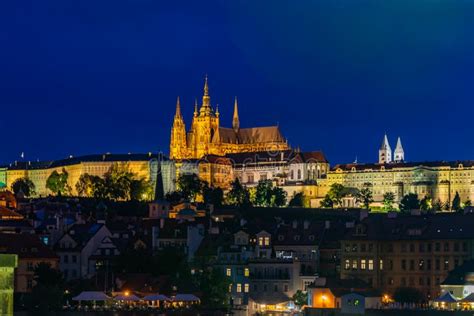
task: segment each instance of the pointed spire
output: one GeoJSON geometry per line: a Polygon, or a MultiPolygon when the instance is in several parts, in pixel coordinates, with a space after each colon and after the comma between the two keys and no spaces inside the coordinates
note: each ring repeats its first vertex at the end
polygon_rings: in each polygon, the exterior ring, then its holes
{"type": "Polygon", "coordinates": [[[177,117],[181,117],[180,99],[178,95],[177,100],[176,107],[176,111],[175,116],[177,117]]]}
{"type": "Polygon", "coordinates": [[[233,120],[232,125],[235,132],[239,132],[238,131],[240,127],[240,124],[238,112],[238,104],[237,97],[235,97],[234,104],[234,109],[233,120]]]}
{"type": "Polygon", "coordinates": [[[194,111],[194,115],[195,117],[198,116],[198,103],[196,98],[195,97],[194,111]]]}
{"type": "Polygon", "coordinates": [[[208,82],[208,78],[207,73],[205,77],[204,92],[204,96],[208,96],[209,94],[208,82]]]}
{"type": "Polygon", "coordinates": [[[390,148],[390,146],[388,141],[387,132],[386,134],[385,132],[383,141],[380,148],[381,149],[385,149],[390,148]]]}
{"type": "Polygon", "coordinates": [[[396,147],[394,153],[394,158],[395,162],[402,162],[405,160],[404,157],[404,150],[402,146],[401,139],[402,138],[398,137],[396,147]]]}
{"type": "Polygon", "coordinates": [[[215,114],[218,118],[219,116],[219,106],[217,103],[216,108],[215,114]]]}

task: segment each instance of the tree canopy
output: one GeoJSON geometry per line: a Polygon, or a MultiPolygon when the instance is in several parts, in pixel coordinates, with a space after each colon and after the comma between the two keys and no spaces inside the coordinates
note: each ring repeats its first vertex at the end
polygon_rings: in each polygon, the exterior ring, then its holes
{"type": "Polygon", "coordinates": [[[17,195],[22,192],[26,198],[34,195],[35,193],[35,186],[33,182],[28,178],[26,177],[22,177],[24,178],[19,178],[14,181],[11,185],[12,191],[13,191],[15,195],[17,195]]]}
{"type": "Polygon", "coordinates": [[[46,188],[50,190],[53,194],[60,195],[66,195],[70,194],[71,190],[71,188],[68,184],[68,175],[67,171],[63,168],[62,172],[59,173],[58,171],[54,170],[47,179],[46,182],[46,188]]]}
{"type": "Polygon", "coordinates": [[[385,192],[383,196],[383,200],[384,210],[388,211],[393,209],[393,205],[395,201],[395,194],[392,192],[385,192]]]}
{"type": "Polygon", "coordinates": [[[405,195],[400,202],[399,207],[401,211],[408,212],[411,210],[418,209],[420,208],[420,200],[418,199],[418,195],[414,193],[410,193],[406,195],[405,195]]]}

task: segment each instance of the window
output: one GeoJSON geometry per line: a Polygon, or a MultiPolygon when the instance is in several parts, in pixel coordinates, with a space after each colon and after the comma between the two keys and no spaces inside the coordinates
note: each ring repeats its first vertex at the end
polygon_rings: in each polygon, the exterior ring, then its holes
{"type": "Polygon", "coordinates": [[[384,260],[380,259],[379,264],[379,270],[383,270],[383,261],[384,260]]]}
{"type": "Polygon", "coordinates": [[[249,272],[249,268],[245,268],[244,271],[244,275],[245,277],[249,277],[250,273],[249,272]]]}
{"type": "Polygon", "coordinates": [[[270,237],[265,237],[264,240],[265,246],[269,246],[270,244],[270,237]]]}
{"type": "Polygon", "coordinates": [[[275,284],[274,287],[274,292],[278,292],[278,285],[275,284]]]}
{"type": "Polygon", "coordinates": [[[407,268],[406,261],[407,260],[403,259],[401,261],[401,266],[402,270],[406,270],[407,268]]]}
{"type": "Polygon", "coordinates": [[[357,244],[353,244],[352,247],[352,252],[357,252],[358,250],[357,244]]]}
{"type": "Polygon", "coordinates": [[[258,241],[259,245],[259,246],[263,246],[264,244],[264,243],[263,239],[264,241],[263,237],[259,237],[258,239],[259,243],[258,241]]]}
{"type": "Polygon", "coordinates": [[[353,260],[352,263],[352,268],[353,270],[357,270],[357,260],[353,260]]]}
{"type": "Polygon", "coordinates": [[[435,262],[435,270],[440,270],[440,259],[436,259],[435,262]]]}
{"type": "Polygon", "coordinates": [[[244,292],[247,293],[249,292],[249,284],[247,283],[245,284],[244,285],[244,292]]]}
{"type": "Polygon", "coordinates": [[[346,259],[345,262],[344,268],[345,270],[349,270],[350,268],[350,260],[346,259]]]}
{"type": "Polygon", "coordinates": [[[444,244],[444,250],[445,252],[449,252],[450,246],[449,248],[449,243],[447,242],[445,243],[444,244]]]}
{"type": "Polygon", "coordinates": [[[73,263],[77,263],[77,256],[75,255],[71,255],[71,258],[73,263]]]}
{"type": "Polygon", "coordinates": [[[431,259],[427,259],[426,264],[426,268],[428,271],[431,270],[431,259]]]}
{"type": "Polygon", "coordinates": [[[232,284],[229,284],[229,292],[232,292],[232,284]]]}
{"type": "Polygon", "coordinates": [[[69,262],[68,258],[69,260],[69,256],[66,254],[65,256],[64,254],[63,261],[64,263],[68,263],[69,262]]]}
{"type": "Polygon", "coordinates": [[[401,252],[407,252],[407,245],[405,244],[401,244],[401,252]]]}
{"type": "Polygon", "coordinates": [[[447,258],[445,258],[444,263],[444,270],[447,271],[449,270],[449,259],[447,258]]]}
{"type": "Polygon", "coordinates": [[[27,282],[27,287],[28,289],[32,289],[33,285],[33,280],[32,279],[28,279],[27,282]]]}
{"type": "Polygon", "coordinates": [[[361,252],[366,252],[366,244],[361,244],[360,248],[361,250],[361,252]]]}
{"type": "Polygon", "coordinates": [[[415,245],[414,244],[410,244],[409,249],[410,247],[410,252],[415,252],[415,245]]]}
{"type": "Polygon", "coordinates": [[[435,244],[435,251],[439,252],[441,248],[440,243],[438,242],[436,243],[435,244]]]}
{"type": "Polygon", "coordinates": [[[301,171],[302,170],[298,169],[297,174],[298,180],[301,179],[301,171]]]}
{"type": "Polygon", "coordinates": [[[230,277],[232,273],[231,272],[231,268],[227,268],[226,271],[226,275],[230,277]]]}
{"type": "Polygon", "coordinates": [[[374,263],[372,259],[369,259],[368,262],[368,270],[372,271],[374,268],[374,263]]]}
{"type": "Polygon", "coordinates": [[[284,292],[288,292],[288,286],[286,283],[284,286],[284,292]]]}
{"type": "Polygon", "coordinates": [[[420,259],[419,262],[419,270],[424,270],[424,266],[425,264],[424,259],[420,259]]]}
{"type": "Polygon", "coordinates": [[[459,252],[460,249],[459,244],[460,243],[456,242],[454,244],[454,250],[455,252],[459,252]]]}
{"type": "Polygon", "coordinates": [[[414,267],[414,262],[415,264],[414,260],[410,260],[410,266],[409,268],[412,272],[415,268],[414,267]]]}
{"type": "Polygon", "coordinates": [[[239,282],[237,285],[236,291],[237,293],[241,293],[242,289],[242,286],[239,282]]]}
{"type": "Polygon", "coordinates": [[[33,263],[31,262],[27,262],[27,271],[33,271],[34,270],[33,263]]]}
{"type": "Polygon", "coordinates": [[[362,258],[360,266],[361,270],[365,270],[366,268],[366,261],[367,260],[363,259],[362,258]]]}

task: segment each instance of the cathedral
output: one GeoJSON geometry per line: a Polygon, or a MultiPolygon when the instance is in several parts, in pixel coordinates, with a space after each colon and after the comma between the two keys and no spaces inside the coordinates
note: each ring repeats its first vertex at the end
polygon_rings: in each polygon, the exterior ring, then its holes
{"type": "Polygon", "coordinates": [[[199,159],[207,155],[217,155],[221,156],[231,153],[274,151],[286,150],[289,149],[289,145],[280,132],[278,126],[259,127],[247,128],[241,128],[238,111],[237,97],[234,103],[234,111],[231,128],[221,127],[219,111],[218,106],[214,109],[211,105],[207,78],[206,76],[204,87],[204,93],[202,99],[202,105],[198,108],[197,101],[195,104],[193,117],[190,130],[186,133],[186,126],[181,111],[180,101],[178,96],[176,107],[176,111],[171,132],[170,147],[170,158],[175,160],[188,159],[199,159]]]}

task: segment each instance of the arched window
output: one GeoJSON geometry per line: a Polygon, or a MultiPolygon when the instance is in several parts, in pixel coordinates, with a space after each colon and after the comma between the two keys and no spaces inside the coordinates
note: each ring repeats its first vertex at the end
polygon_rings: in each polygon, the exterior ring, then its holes
{"type": "Polygon", "coordinates": [[[297,173],[298,179],[301,179],[301,169],[298,169],[297,173]]]}

